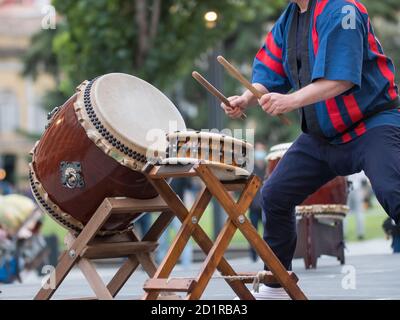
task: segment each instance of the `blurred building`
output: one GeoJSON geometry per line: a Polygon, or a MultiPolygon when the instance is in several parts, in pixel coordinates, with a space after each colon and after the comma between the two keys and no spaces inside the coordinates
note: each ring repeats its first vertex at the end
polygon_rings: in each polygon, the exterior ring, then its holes
{"type": "Polygon", "coordinates": [[[44,16],[42,12],[48,1],[30,0],[0,0],[0,171],[7,174],[0,175],[0,179],[4,178],[19,189],[26,189],[28,185],[28,171],[29,153],[35,141],[31,136],[43,132],[46,120],[46,115],[40,104],[41,96],[54,84],[49,76],[41,75],[34,81],[21,75],[23,68],[21,57],[30,45],[30,37],[41,29],[41,23],[44,16]]]}

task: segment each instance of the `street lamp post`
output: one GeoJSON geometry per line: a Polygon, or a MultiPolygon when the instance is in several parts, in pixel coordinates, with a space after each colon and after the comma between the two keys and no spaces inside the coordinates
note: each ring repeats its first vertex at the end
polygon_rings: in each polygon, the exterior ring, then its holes
{"type": "MultiPolygon", "coordinates": [[[[223,88],[223,75],[221,66],[217,62],[218,55],[223,55],[223,45],[220,41],[211,52],[208,58],[208,67],[209,65],[208,76],[210,82],[218,88],[223,88]]],[[[208,103],[209,107],[208,112],[208,127],[212,129],[216,129],[220,131],[224,128],[224,122],[225,116],[223,111],[220,107],[220,102],[215,97],[208,93],[208,103]]],[[[213,200],[213,233],[214,239],[216,238],[223,226],[225,216],[222,208],[217,201],[213,200]]],[[[206,26],[211,29],[217,27],[218,15],[215,11],[210,11],[205,14],[204,18],[206,22],[206,26]]]]}
{"type": "MultiPolygon", "coordinates": [[[[218,88],[223,88],[223,75],[221,66],[217,63],[217,58],[219,55],[223,55],[223,48],[220,42],[212,51],[208,57],[208,62],[209,68],[208,73],[208,77],[213,85],[218,88]]],[[[220,106],[220,102],[212,95],[208,93],[208,105],[210,106],[208,110],[208,124],[210,129],[216,129],[220,131],[224,128],[224,124],[225,116],[223,110],[220,106]]]]}

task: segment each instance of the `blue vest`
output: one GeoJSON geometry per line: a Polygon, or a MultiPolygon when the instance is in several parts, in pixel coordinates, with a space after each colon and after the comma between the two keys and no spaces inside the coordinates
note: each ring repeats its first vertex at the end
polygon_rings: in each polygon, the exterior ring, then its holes
{"type": "Polygon", "coordinates": [[[354,86],[351,90],[337,97],[308,106],[304,106],[301,110],[303,131],[323,138],[334,144],[346,143],[362,135],[371,128],[383,125],[400,126],[400,120],[398,88],[395,83],[395,70],[392,61],[384,53],[381,45],[374,32],[367,10],[360,2],[353,0],[310,0],[309,9],[307,13],[307,24],[309,28],[304,30],[301,52],[301,73],[297,66],[297,50],[296,39],[299,11],[298,5],[294,3],[290,4],[267,36],[264,44],[255,57],[253,71],[253,83],[259,83],[265,86],[270,92],[287,93],[292,90],[297,90],[319,79],[350,81],[354,86]]]}

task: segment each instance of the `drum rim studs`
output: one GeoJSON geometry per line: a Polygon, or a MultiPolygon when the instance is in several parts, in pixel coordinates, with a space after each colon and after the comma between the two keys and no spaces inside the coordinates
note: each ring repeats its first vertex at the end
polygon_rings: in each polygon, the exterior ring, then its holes
{"type": "Polygon", "coordinates": [[[196,217],[192,217],[191,221],[193,225],[194,224],[197,224],[198,222],[198,218],[196,217]]]}
{"type": "Polygon", "coordinates": [[[244,224],[246,219],[244,215],[240,215],[238,218],[238,222],[241,224],[244,224]]]}
{"type": "MultiPolygon", "coordinates": [[[[137,161],[138,163],[133,168],[132,161],[125,163],[129,163],[128,167],[132,168],[135,170],[140,170],[140,167],[147,162],[147,157],[139,152],[134,150],[131,147],[127,146],[109,131],[104,125],[104,124],[97,114],[95,109],[92,103],[91,97],[91,93],[92,87],[97,78],[95,78],[87,83],[85,90],[83,92],[83,103],[89,122],[94,128],[101,136],[100,139],[106,139],[105,144],[109,145],[110,149],[114,149],[122,154],[122,157],[128,157],[133,160],[133,162],[137,161]]],[[[119,162],[122,164],[124,162],[119,162]]]]}
{"type": "MultiPolygon", "coordinates": [[[[37,180],[35,172],[31,162],[29,169],[30,184],[32,192],[41,209],[48,214],[59,223],[65,227],[69,230],[77,233],[81,232],[84,227],[82,223],[76,220],[71,216],[67,213],[64,212],[49,199],[46,192],[40,182],[37,180]]],[[[99,235],[112,235],[122,232],[120,231],[112,232],[104,231],[99,231],[99,235]]]]}

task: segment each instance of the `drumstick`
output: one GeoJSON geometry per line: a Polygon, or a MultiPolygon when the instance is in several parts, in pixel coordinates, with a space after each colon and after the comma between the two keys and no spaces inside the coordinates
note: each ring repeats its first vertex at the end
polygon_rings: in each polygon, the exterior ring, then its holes
{"type": "MultiPolygon", "coordinates": [[[[193,78],[199,82],[202,86],[217,98],[228,107],[233,108],[231,105],[229,100],[217,89],[202,76],[197,72],[195,70],[192,74],[193,78]]],[[[247,118],[246,114],[242,113],[241,118],[243,120],[247,119],[247,118]]]]}
{"type": "MultiPolygon", "coordinates": [[[[231,75],[240,82],[241,82],[243,86],[247,88],[257,99],[261,99],[263,95],[260,91],[251,84],[240,72],[237,68],[230,63],[223,57],[218,55],[217,59],[218,61],[228,72],[231,75]]],[[[292,123],[291,122],[286,116],[282,115],[278,115],[282,123],[286,125],[290,125],[292,123]]]]}

